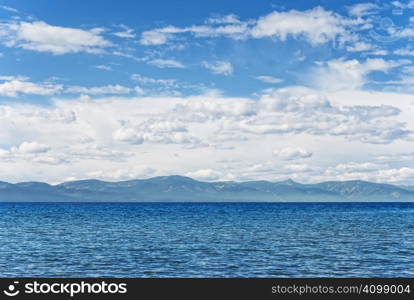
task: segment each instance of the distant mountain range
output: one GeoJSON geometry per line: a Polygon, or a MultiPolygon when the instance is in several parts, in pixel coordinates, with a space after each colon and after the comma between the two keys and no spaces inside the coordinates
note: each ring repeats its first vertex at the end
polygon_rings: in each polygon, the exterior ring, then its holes
{"type": "Polygon", "coordinates": [[[55,185],[39,182],[25,182],[13,184],[5,182],[0,182],[0,202],[330,202],[334,201],[341,202],[414,202],[414,188],[361,181],[332,181],[313,184],[303,184],[290,180],[277,182],[261,181],[235,182],[231,181],[215,182],[203,182],[181,176],[161,176],[148,179],[141,179],[117,182],[108,182],[97,180],[87,180],[67,182],[55,185]]]}

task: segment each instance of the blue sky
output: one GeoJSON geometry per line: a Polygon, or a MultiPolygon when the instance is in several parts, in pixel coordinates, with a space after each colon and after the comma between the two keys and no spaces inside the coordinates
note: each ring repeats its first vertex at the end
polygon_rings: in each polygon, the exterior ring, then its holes
{"type": "Polygon", "coordinates": [[[281,180],[289,178],[304,182],[359,179],[414,185],[414,172],[412,144],[414,140],[412,115],[414,72],[414,30],[414,1],[278,1],[254,3],[235,1],[120,1],[73,1],[0,1],[0,167],[3,171],[0,180],[11,181],[39,180],[51,182],[89,178],[120,180],[170,174],[181,174],[204,180],[281,180]]]}

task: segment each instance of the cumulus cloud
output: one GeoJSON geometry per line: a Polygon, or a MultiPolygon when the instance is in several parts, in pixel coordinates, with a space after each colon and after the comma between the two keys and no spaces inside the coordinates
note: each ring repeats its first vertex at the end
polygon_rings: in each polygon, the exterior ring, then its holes
{"type": "Polygon", "coordinates": [[[378,171],[378,176],[376,177],[378,181],[393,182],[391,183],[398,182],[408,182],[406,181],[412,182],[414,179],[414,168],[404,167],[400,167],[402,168],[392,168],[378,171]]]}
{"type": "Polygon", "coordinates": [[[192,172],[189,172],[185,175],[196,179],[202,180],[211,181],[217,180],[223,175],[219,172],[211,169],[203,169],[192,172]]]}
{"type": "Polygon", "coordinates": [[[88,30],[50,25],[41,21],[30,22],[4,23],[0,25],[0,38],[2,38],[4,45],[8,47],[16,47],[39,52],[48,52],[57,55],[82,52],[93,53],[102,53],[104,48],[111,46],[111,43],[102,36],[103,29],[99,28],[95,28],[88,30]]]}
{"type": "Polygon", "coordinates": [[[284,165],[284,167],[285,169],[293,172],[302,172],[300,173],[307,172],[311,172],[314,170],[311,167],[306,164],[288,164],[284,165]]]}
{"type": "Polygon", "coordinates": [[[127,122],[121,122],[123,126],[116,131],[113,136],[115,140],[132,144],[140,144],[144,142],[167,144],[191,144],[193,147],[200,143],[198,139],[188,134],[188,130],[184,124],[176,120],[166,121],[167,120],[152,119],[148,119],[134,126],[130,124],[124,124],[127,122]]]}
{"type": "MultiPolygon", "coordinates": [[[[58,84],[56,79],[41,81],[21,76],[0,76],[0,96],[14,97],[0,103],[0,170],[15,181],[21,178],[53,180],[93,177],[109,180],[123,180],[157,173],[161,175],[179,173],[206,180],[229,179],[282,179],[288,176],[299,180],[360,179],[405,182],[412,177],[412,155],[402,153],[414,140],[411,98],[391,92],[396,90],[411,94],[414,78],[410,58],[414,50],[402,44],[390,49],[363,38],[363,31],[372,27],[377,4],[361,3],[350,7],[344,15],[319,7],[303,10],[281,9],[249,20],[233,15],[214,15],[198,24],[150,28],[139,35],[126,25],[113,26],[109,29],[98,28],[86,29],[55,26],[40,21],[22,21],[16,17],[0,24],[0,40],[3,46],[59,55],[70,53],[101,53],[113,46],[107,37],[122,43],[110,52],[122,61],[122,57],[160,68],[185,68],[191,66],[168,56],[168,52],[187,44],[185,38],[204,39],[213,44],[212,38],[240,40],[263,39],[276,42],[296,39],[317,47],[327,43],[335,43],[334,52],[347,50],[352,58],[340,58],[315,63],[311,69],[311,78],[299,75],[305,86],[277,87],[284,80],[261,72],[251,79],[275,85],[250,97],[227,97],[211,85],[195,84],[171,77],[157,77],[161,71],[150,68],[154,73],[131,74],[132,85],[111,84],[80,86],[73,83],[58,84]],[[136,42],[148,46],[167,45],[159,48],[146,48],[143,57],[134,56],[136,42]],[[54,96],[38,104],[28,101],[27,95],[54,96]],[[387,92],[374,92],[365,90],[383,83],[387,92]],[[399,60],[371,57],[389,54],[401,56],[399,60]],[[58,99],[69,96],[78,98],[58,99]],[[358,55],[364,58],[352,59],[358,55]]],[[[231,76],[234,72],[233,64],[224,57],[200,61],[198,66],[220,75],[231,76]]],[[[305,68],[313,56],[300,50],[291,53],[293,58],[289,63],[305,68]]],[[[115,61],[108,64],[90,64],[85,67],[108,71],[116,65],[115,61]]],[[[405,27],[397,37],[414,37],[412,27],[405,27]]],[[[115,75],[121,75],[123,68],[120,64],[115,75]]],[[[35,102],[41,97],[32,97],[35,102]]]]}
{"type": "Polygon", "coordinates": [[[345,35],[346,31],[341,17],[320,7],[318,7],[304,11],[291,10],[287,12],[274,12],[258,19],[256,26],[251,31],[251,35],[256,38],[267,37],[275,37],[282,41],[287,39],[288,36],[297,37],[303,36],[307,40],[314,45],[323,43],[334,40],[341,35],[345,35]]]}
{"type": "Polygon", "coordinates": [[[182,33],[187,31],[186,29],[182,29],[172,26],[167,26],[167,27],[144,31],[141,36],[140,43],[143,45],[161,45],[167,43],[168,40],[172,39],[174,34],[178,33],[182,33]]]}
{"type": "Polygon", "coordinates": [[[227,129],[239,130],[256,134],[295,134],[306,133],[314,135],[321,135],[344,136],[351,140],[358,140],[365,143],[389,143],[396,139],[411,139],[412,134],[411,130],[406,129],[404,124],[387,118],[401,114],[397,107],[383,105],[377,106],[342,106],[334,105],[322,94],[316,91],[300,87],[295,88],[284,88],[276,90],[268,94],[263,95],[258,103],[259,110],[248,118],[244,118],[230,125],[227,129]]]}
{"type": "Polygon", "coordinates": [[[414,28],[413,30],[412,26],[408,26],[399,31],[396,30],[391,32],[391,34],[395,35],[397,39],[400,38],[406,38],[410,39],[410,38],[414,37],[414,28]]]}
{"type": "Polygon", "coordinates": [[[304,11],[291,10],[289,11],[275,11],[256,20],[240,21],[235,15],[229,15],[219,18],[211,18],[206,21],[207,25],[193,25],[185,27],[168,26],[145,31],[141,35],[140,43],[144,45],[161,45],[174,40],[176,35],[189,33],[196,37],[215,37],[222,36],[234,39],[263,38],[269,37],[284,41],[289,37],[296,38],[303,38],[313,45],[324,43],[338,39],[345,42],[349,37],[346,27],[352,23],[341,16],[326,10],[321,7],[317,7],[312,9],[304,11]]]}
{"type": "Polygon", "coordinates": [[[369,51],[373,49],[374,48],[372,44],[365,42],[358,41],[351,45],[347,46],[347,51],[354,52],[358,52],[369,51]]]}
{"type": "Polygon", "coordinates": [[[400,183],[411,183],[414,178],[414,168],[410,167],[392,167],[381,165],[377,165],[375,166],[370,163],[351,163],[349,164],[342,164],[335,167],[330,167],[326,169],[324,173],[322,178],[334,178],[334,180],[364,180],[377,182],[400,183]]]}
{"type": "Polygon", "coordinates": [[[358,163],[354,162],[348,162],[350,163],[345,163],[339,164],[335,166],[335,170],[337,170],[343,172],[363,172],[376,171],[384,167],[380,165],[375,163],[367,162],[358,163]]]}
{"type": "Polygon", "coordinates": [[[400,48],[395,50],[394,53],[394,54],[402,56],[414,56],[414,49],[413,49],[406,47],[404,48],[400,48]]]}
{"type": "Polygon", "coordinates": [[[126,128],[122,127],[115,131],[113,135],[114,139],[118,141],[131,143],[132,144],[139,144],[143,143],[144,140],[141,134],[132,128],[126,128]]]}
{"type": "MultiPolygon", "coordinates": [[[[17,180],[36,175],[36,179],[58,181],[68,177],[85,178],[92,174],[105,178],[110,171],[125,169],[133,165],[154,168],[158,174],[185,174],[205,170],[212,170],[226,175],[220,176],[211,171],[193,175],[207,178],[234,179],[240,180],[261,178],[274,180],[289,177],[296,179],[309,180],[309,174],[321,176],[325,179],[360,173],[379,178],[377,173],[362,168],[371,166],[339,166],[330,173],[325,174],[313,165],[299,162],[305,159],[314,162],[333,151],[332,144],[351,145],[357,149],[375,149],[373,145],[379,143],[383,149],[392,149],[397,145],[407,145],[413,136],[412,130],[400,117],[403,111],[391,105],[338,105],[327,98],[325,94],[308,88],[292,87],[268,91],[257,99],[224,97],[218,94],[209,94],[187,97],[118,97],[62,100],[56,99],[47,106],[13,103],[0,105],[0,139],[2,143],[0,166],[2,170],[17,180]],[[235,163],[219,163],[230,157],[240,161],[235,163]],[[286,144],[304,146],[284,149],[286,144]],[[31,173],[24,171],[29,162],[31,173]],[[276,149],[276,160],[272,153],[272,149],[276,149]],[[313,151],[319,155],[310,159],[313,151]],[[102,171],[101,175],[93,172],[102,171]],[[245,161],[252,163],[246,166],[245,161]]],[[[128,178],[128,173],[121,173],[118,178],[128,178]]],[[[148,80],[139,75],[138,80],[148,80]]],[[[315,181],[321,177],[312,177],[315,181]]]]}
{"type": "Polygon", "coordinates": [[[231,63],[226,61],[218,61],[211,63],[207,62],[203,62],[203,66],[211,71],[212,73],[217,74],[223,75],[225,76],[229,76],[233,74],[233,67],[231,63]]]}
{"type": "Polygon", "coordinates": [[[180,114],[181,118],[184,120],[192,122],[203,122],[209,120],[226,120],[231,121],[238,120],[242,120],[246,117],[255,115],[257,108],[253,101],[243,98],[229,98],[229,99],[217,97],[201,97],[192,98],[187,101],[179,101],[174,107],[174,112],[180,114]]]}
{"type": "Polygon", "coordinates": [[[410,94],[414,93],[414,87],[413,89],[414,79],[414,66],[410,65],[407,65],[399,69],[399,76],[393,80],[391,80],[384,82],[385,88],[383,89],[390,91],[395,91],[399,93],[403,93],[410,94]]]}
{"type": "Polygon", "coordinates": [[[393,61],[388,61],[381,58],[369,58],[362,62],[356,59],[349,60],[341,59],[336,59],[321,63],[312,73],[310,81],[319,88],[326,90],[343,90],[358,89],[365,85],[368,81],[368,75],[375,71],[386,72],[395,67],[399,66],[401,63],[393,61]]]}
{"type": "Polygon", "coordinates": [[[24,77],[15,77],[11,76],[5,77],[4,76],[0,78],[0,95],[11,97],[16,97],[21,94],[47,95],[52,95],[62,90],[62,85],[50,83],[36,83],[28,81],[28,79],[24,77]]]}
{"type": "Polygon", "coordinates": [[[138,86],[136,86],[135,85],[134,90],[137,95],[144,95],[146,92],[144,89],[138,86]]]}
{"type": "Polygon", "coordinates": [[[18,146],[19,147],[12,148],[12,151],[16,151],[22,153],[42,153],[46,152],[50,150],[50,146],[43,144],[42,144],[35,142],[23,142],[23,143],[18,146]]]}
{"type": "Polygon", "coordinates": [[[350,7],[349,6],[348,13],[351,15],[357,17],[363,17],[369,15],[374,14],[379,11],[379,6],[373,3],[359,3],[350,7]]]}
{"type": "Polygon", "coordinates": [[[312,156],[312,152],[306,150],[306,149],[298,147],[285,147],[287,148],[277,149],[273,151],[273,155],[284,160],[291,160],[309,158],[312,156]]]}

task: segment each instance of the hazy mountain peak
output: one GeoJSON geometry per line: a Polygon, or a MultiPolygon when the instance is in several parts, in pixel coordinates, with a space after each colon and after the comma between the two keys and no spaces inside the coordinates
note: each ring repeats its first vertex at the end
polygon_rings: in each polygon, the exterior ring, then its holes
{"type": "Polygon", "coordinates": [[[299,183],[295,181],[290,178],[285,180],[279,182],[279,183],[288,185],[292,185],[299,184],[299,183]]]}
{"type": "Polygon", "coordinates": [[[94,179],[67,182],[53,186],[39,182],[27,182],[12,184],[0,181],[0,201],[6,202],[21,201],[31,202],[56,201],[101,202],[172,202],[204,202],[208,201],[219,202],[292,202],[356,201],[363,202],[414,201],[414,187],[404,187],[356,180],[350,181],[333,181],[314,184],[302,184],[290,179],[278,182],[263,181],[229,182],[205,182],[178,175],[160,176],[151,178],[117,182],[107,182],[94,179]]]}

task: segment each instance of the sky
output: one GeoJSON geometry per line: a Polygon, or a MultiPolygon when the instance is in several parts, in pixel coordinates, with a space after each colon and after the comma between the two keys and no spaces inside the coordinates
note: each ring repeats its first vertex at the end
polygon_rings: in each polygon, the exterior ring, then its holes
{"type": "Polygon", "coordinates": [[[42,181],[54,184],[66,181],[92,178],[113,181],[177,174],[205,181],[292,180],[305,183],[333,180],[364,180],[414,186],[414,0],[396,1],[330,1],[326,0],[270,1],[156,1],[62,0],[58,1],[0,0],[0,180],[9,182],[42,181]]]}

